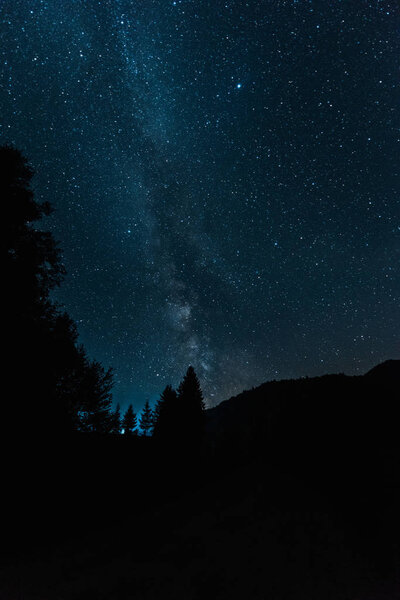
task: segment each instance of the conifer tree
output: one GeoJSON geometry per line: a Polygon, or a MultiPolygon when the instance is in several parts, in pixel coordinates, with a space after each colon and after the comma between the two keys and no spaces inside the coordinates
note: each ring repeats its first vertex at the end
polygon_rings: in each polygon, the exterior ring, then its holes
{"type": "Polygon", "coordinates": [[[111,409],[112,398],[111,391],[113,384],[113,373],[112,369],[105,370],[99,362],[95,361],[87,361],[86,367],[81,384],[81,389],[82,399],[80,408],[81,428],[84,431],[100,433],[108,433],[112,430],[113,424],[111,409]]]}
{"type": "Polygon", "coordinates": [[[149,402],[147,399],[141,415],[139,422],[139,426],[141,430],[144,437],[149,437],[152,433],[153,426],[154,422],[154,417],[152,409],[150,407],[149,402]]]}
{"type": "Polygon", "coordinates": [[[122,420],[122,428],[124,431],[124,435],[132,436],[132,435],[136,434],[137,422],[137,416],[133,409],[132,403],[130,404],[127,409],[122,420]]]}
{"type": "Polygon", "coordinates": [[[185,375],[177,390],[179,410],[179,423],[180,435],[187,443],[194,444],[198,444],[204,432],[205,412],[205,406],[202,392],[199,380],[192,366],[189,366],[185,375]]]}
{"type": "Polygon", "coordinates": [[[185,375],[183,379],[178,388],[178,396],[181,400],[185,400],[190,403],[194,410],[197,410],[200,414],[205,410],[205,406],[202,392],[199,380],[197,376],[193,367],[189,366],[185,375]]]}
{"type": "Polygon", "coordinates": [[[122,433],[121,432],[121,420],[120,405],[121,404],[117,403],[116,407],[112,414],[112,424],[111,433],[118,434],[122,433]]]}
{"type": "Polygon", "coordinates": [[[171,385],[167,385],[160,397],[154,409],[154,429],[153,434],[156,439],[171,439],[177,436],[178,432],[177,427],[179,423],[179,418],[177,394],[171,385]]]}
{"type": "Polygon", "coordinates": [[[75,429],[95,431],[109,431],[109,410],[111,403],[112,371],[105,371],[99,363],[89,361],[83,348],[77,345],[77,332],[75,324],[69,316],[50,300],[50,292],[61,283],[65,275],[60,249],[50,232],[46,232],[40,220],[52,213],[49,203],[40,203],[35,200],[31,184],[33,171],[19,151],[9,146],[0,147],[0,196],[2,200],[3,216],[0,226],[1,240],[4,312],[7,323],[4,333],[3,345],[6,349],[6,355],[3,361],[4,370],[13,384],[14,403],[10,403],[8,418],[3,414],[5,422],[18,423],[17,429],[11,428],[13,436],[33,436],[44,441],[48,435],[59,435],[75,429]]]}

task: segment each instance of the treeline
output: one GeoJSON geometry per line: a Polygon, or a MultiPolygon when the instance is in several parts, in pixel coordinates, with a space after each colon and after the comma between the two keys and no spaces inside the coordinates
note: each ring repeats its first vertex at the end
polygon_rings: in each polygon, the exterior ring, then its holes
{"type": "Polygon", "coordinates": [[[78,343],[78,333],[75,323],[62,307],[50,299],[51,291],[62,283],[66,273],[59,248],[51,233],[42,230],[42,218],[51,214],[52,208],[48,202],[40,203],[35,200],[31,185],[33,172],[26,159],[17,149],[4,145],[0,150],[0,194],[3,202],[2,239],[3,246],[5,317],[5,371],[12,393],[3,413],[6,422],[10,424],[9,435],[14,438],[33,436],[37,439],[53,434],[58,436],[73,431],[135,435],[140,427],[143,436],[153,435],[161,440],[176,435],[185,436],[190,429],[192,439],[198,438],[203,427],[204,404],[199,383],[193,368],[189,368],[177,391],[167,386],[153,411],[147,401],[139,421],[131,405],[121,418],[119,406],[113,411],[112,399],[113,373],[112,368],[106,369],[97,361],[89,358],[84,347],[78,343]]]}
{"type": "Polygon", "coordinates": [[[108,431],[112,397],[113,373],[111,369],[106,370],[99,362],[89,359],[83,346],[78,343],[78,335],[75,323],[64,310],[50,299],[51,291],[63,281],[65,272],[60,250],[51,233],[42,230],[40,220],[53,212],[50,204],[35,201],[31,185],[33,171],[19,151],[14,148],[6,146],[0,148],[0,191],[3,204],[2,236],[5,292],[6,335],[6,372],[12,387],[12,399],[8,404],[9,422],[14,424],[10,433],[14,436],[25,435],[48,435],[52,432],[58,435],[71,430],[94,431],[108,431]]]}
{"type": "Polygon", "coordinates": [[[205,411],[203,396],[199,381],[193,367],[189,366],[185,375],[177,390],[174,390],[170,384],[165,388],[153,410],[147,400],[139,418],[134,411],[131,403],[122,417],[119,404],[111,415],[112,423],[111,433],[129,436],[141,435],[145,437],[153,436],[157,440],[181,439],[187,435],[193,440],[200,441],[204,431],[205,411]]]}

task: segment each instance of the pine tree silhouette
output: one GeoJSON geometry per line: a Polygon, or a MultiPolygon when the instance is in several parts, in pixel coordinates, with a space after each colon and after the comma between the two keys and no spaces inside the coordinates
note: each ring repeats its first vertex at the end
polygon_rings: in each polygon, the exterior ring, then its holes
{"type": "Polygon", "coordinates": [[[111,429],[111,433],[118,434],[122,433],[121,432],[121,420],[120,405],[118,402],[115,408],[116,409],[112,412],[111,423],[112,421],[111,429]]]}
{"type": "Polygon", "coordinates": [[[49,292],[63,280],[65,273],[61,260],[61,253],[52,235],[33,226],[36,221],[51,214],[52,209],[49,203],[38,203],[34,199],[31,183],[33,172],[26,160],[18,150],[8,146],[0,147],[0,184],[3,214],[1,229],[5,279],[8,284],[7,294],[4,299],[11,308],[11,313],[31,317],[33,313],[42,314],[46,311],[49,292]]]}
{"type": "Polygon", "coordinates": [[[107,430],[108,426],[112,375],[111,371],[104,372],[99,363],[89,361],[83,348],[77,345],[77,333],[75,324],[69,316],[50,301],[50,292],[61,283],[65,275],[59,248],[52,235],[35,223],[52,212],[50,204],[36,202],[31,188],[32,170],[20,152],[13,147],[0,147],[0,195],[2,199],[3,217],[0,227],[2,248],[4,313],[7,325],[2,342],[7,354],[2,362],[9,379],[13,384],[13,401],[7,409],[10,413],[5,421],[18,424],[17,430],[13,429],[13,437],[34,437],[38,440],[53,434],[58,437],[61,433],[86,427],[82,420],[82,416],[91,412],[97,401],[96,418],[90,426],[91,430],[107,430]],[[105,422],[100,424],[100,414],[105,422]]]}
{"type": "Polygon", "coordinates": [[[156,439],[161,440],[170,440],[178,438],[179,432],[178,428],[179,426],[179,408],[177,394],[170,384],[164,390],[160,396],[160,398],[156,404],[154,411],[154,430],[153,434],[156,439]]]}
{"type": "Polygon", "coordinates": [[[149,437],[152,433],[153,426],[154,422],[154,418],[152,409],[150,407],[149,402],[147,399],[144,407],[139,421],[139,426],[141,430],[144,437],[149,437]]]}
{"type": "Polygon", "coordinates": [[[200,383],[193,367],[189,366],[185,375],[177,390],[179,410],[179,434],[186,445],[199,445],[204,432],[205,414],[205,406],[200,383]]]}
{"type": "Polygon", "coordinates": [[[111,403],[112,401],[111,390],[113,383],[113,373],[111,369],[105,371],[101,364],[95,360],[87,363],[83,379],[83,383],[81,391],[82,395],[82,400],[80,408],[81,430],[86,431],[100,433],[107,433],[111,432],[113,425],[113,420],[111,410],[111,403]]]}
{"type": "Polygon", "coordinates": [[[124,435],[130,436],[136,434],[137,422],[137,416],[133,409],[132,403],[130,404],[127,409],[122,420],[122,427],[124,435]]]}

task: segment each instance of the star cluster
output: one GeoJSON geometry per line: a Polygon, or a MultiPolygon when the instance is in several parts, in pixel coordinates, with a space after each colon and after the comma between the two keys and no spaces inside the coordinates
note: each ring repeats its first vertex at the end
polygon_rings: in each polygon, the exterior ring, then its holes
{"type": "Polygon", "coordinates": [[[34,165],[36,198],[50,201],[57,211],[46,223],[61,244],[68,276],[56,295],[77,322],[81,339],[91,355],[116,369],[115,401],[141,408],[146,397],[153,398],[169,383],[176,385],[191,362],[198,373],[209,405],[267,379],[319,374],[327,371],[362,372],[381,360],[399,356],[400,318],[400,228],[399,175],[400,119],[399,102],[400,12],[397,3],[380,0],[275,0],[252,2],[237,0],[101,0],[4,0],[0,7],[0,65],[1,143],[14,143],[34,165]]]}

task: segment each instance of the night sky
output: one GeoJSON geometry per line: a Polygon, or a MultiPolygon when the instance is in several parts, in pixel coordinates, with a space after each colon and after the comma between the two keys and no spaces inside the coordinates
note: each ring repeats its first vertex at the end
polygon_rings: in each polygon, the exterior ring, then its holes
{"type": "Polygon", "coordinates": [[[56,212],[44,223],[61,245],[68,275],[56,296],[77,323],[81,339],[91,357],[116,370],[114,401],[140,409],[146,398],[153,400],[167,384],[177,385],[190,363],[195,367],[209,405],[267,380],[335,372],[362,373],[380,361],[400,356],[400,109],[399,105],[400,11],[398,3],[381,0],[253,0],[0,0],[0,143],[13,143],[27,156],[37,173],[34,182],[37,201],[50,200],[56,212]]]}

